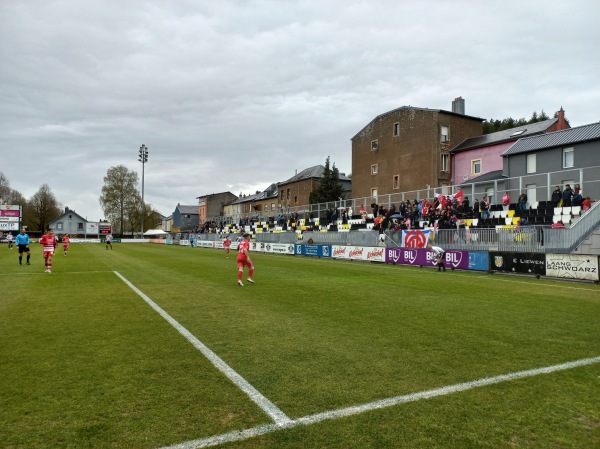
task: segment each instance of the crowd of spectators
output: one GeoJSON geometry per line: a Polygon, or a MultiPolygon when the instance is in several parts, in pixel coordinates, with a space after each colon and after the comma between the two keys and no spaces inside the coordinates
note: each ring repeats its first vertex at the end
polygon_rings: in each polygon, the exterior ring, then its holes
{"type": "MultiPolygon", "coordinates": [[[[350,223],[374,221],[373,230],[382,233],[389,230],[396,231],[427,227],[433,227],[437,229],[454,229],[465,219],[490,219],[491,202],[485,194],[480,201],[477,197],[472,204],[460,189],[455,195],[440,195],[430,199],[401,201],[398,205],[392,204],[387,207],[372,202],[369,212],[363,204],[358,211],[353,211],[352,207],[328,208],[320,219],[319,225],[346,225],[350,223]]],[[[593,201],[588,197],[584,197],[579,183],[575,184],[573,189],[566,183],[563,190],[557,185],[551,196],[550,202],[556,207],[581,206],[583,212],[589,210],[593,201]]],[[[505,191],[501,199],[502,210],[507,211],[512,207],[519,218],[517,227],[529,224],[525,212],[528,208],[528,199],[525,191],[521,191],[516,204],[512,205],[509,192],[505,191]]],[[[265,224],[270,228],[278,227],[283,231],[295,231],[300,228],[301,220],[297,212],[268,217],[265,224]]],[[[195,228],[193,233],[227,233],[229,228],[225,221],[209,221],[195,228]]],[[[240,229],[266,221],[257,217],[242,217],[236,225],[240,229]]],[[[308,226],[316,221],[311,213],[303,225],[308,226]]]]}

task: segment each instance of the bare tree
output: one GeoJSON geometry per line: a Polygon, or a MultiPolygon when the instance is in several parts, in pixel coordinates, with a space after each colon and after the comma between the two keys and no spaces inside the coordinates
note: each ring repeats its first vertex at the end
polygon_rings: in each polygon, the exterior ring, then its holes
{"type": "Polygon", "coordinates": [[[50,222],[61,214],[61,206],[56,199],[50,188],[47,184],[43,184],[40,188],[29,200],[29,205],[33,214],[31,218],[33,228],[41,232],[44,232],[50,222]]]}
{"type": "Polygon", "coordinates": [[[104,213],[105,217],[113,223],[113,228],[122,236],[124,231],[128,226],[128,222],[134,219],[135,212],[141,204],[141,199],[137,190],[138,176],[136,172],[128,170],[125,166],[121,165],[115,167],[111,167],[104,178],[104,185],[102,188],[102,194],[99,201],[104,213]]]}

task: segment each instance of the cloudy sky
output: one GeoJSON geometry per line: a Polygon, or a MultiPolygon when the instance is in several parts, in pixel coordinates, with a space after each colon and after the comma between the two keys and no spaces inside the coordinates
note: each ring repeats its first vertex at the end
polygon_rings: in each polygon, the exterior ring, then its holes
{"type": "Polygon", "coordinates": [[[597,0],[554,1],[386,0],[269,0],[146,0],[0,0],[0,169],[13,187],[28,198],[47,183],[61,204],[94,221],[104,217],[98,201],[108,168],[123,165],[139,173],[141,186],[142,164],[137,161],[139,147],[144,143],[149,149],[149,161],[145,167],[145,201],[166,216],[173,212],[177,204],[196,205],[198,196],[225,191],[251,193],[293,176],[297,170],[324,163],[328,155],[341,172],[351,173],[351,138],[377,115],[404,105],[449,110],[454,97],[466,98],[466,114],[485,118],[530,117],[533,111],[544,111],[551,116],[562,106],[572,127],[600,121],[600,60],[598,56],[600,4],[597,0]]]}

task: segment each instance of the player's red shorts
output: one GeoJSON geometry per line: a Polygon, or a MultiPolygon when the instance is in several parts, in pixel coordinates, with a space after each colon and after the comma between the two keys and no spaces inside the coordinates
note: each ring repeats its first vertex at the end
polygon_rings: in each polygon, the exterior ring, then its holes
{"type": "Polygon", "coordinates": [[[68,250],[69,246],[69,244],[63,244],[63,246],[64,250],[68,250]]]}
{"type": "Polygon", "coordinates": [[[244,266],[249,267],[253,266],[252,265],[246,258],[240,259],[238,257],[237,262],[237,264],[239,268],[243,268],[244,266]]]}
{"type": "Polygon", "coordinates": [[[43,254],[43,258],[53,257],[54,253],[54,251],[44,251],[43,254]]]}

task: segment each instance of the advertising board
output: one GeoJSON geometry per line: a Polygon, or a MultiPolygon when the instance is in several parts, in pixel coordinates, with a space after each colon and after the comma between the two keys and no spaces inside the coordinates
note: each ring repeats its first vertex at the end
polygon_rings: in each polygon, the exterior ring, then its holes
{"type": "Polygon", "coordinates": [[[558,254],[546,254],[546,275],[549,276],[561,278],[599,281],[598,266],[598,256],[584,255],[558,254]]]}

